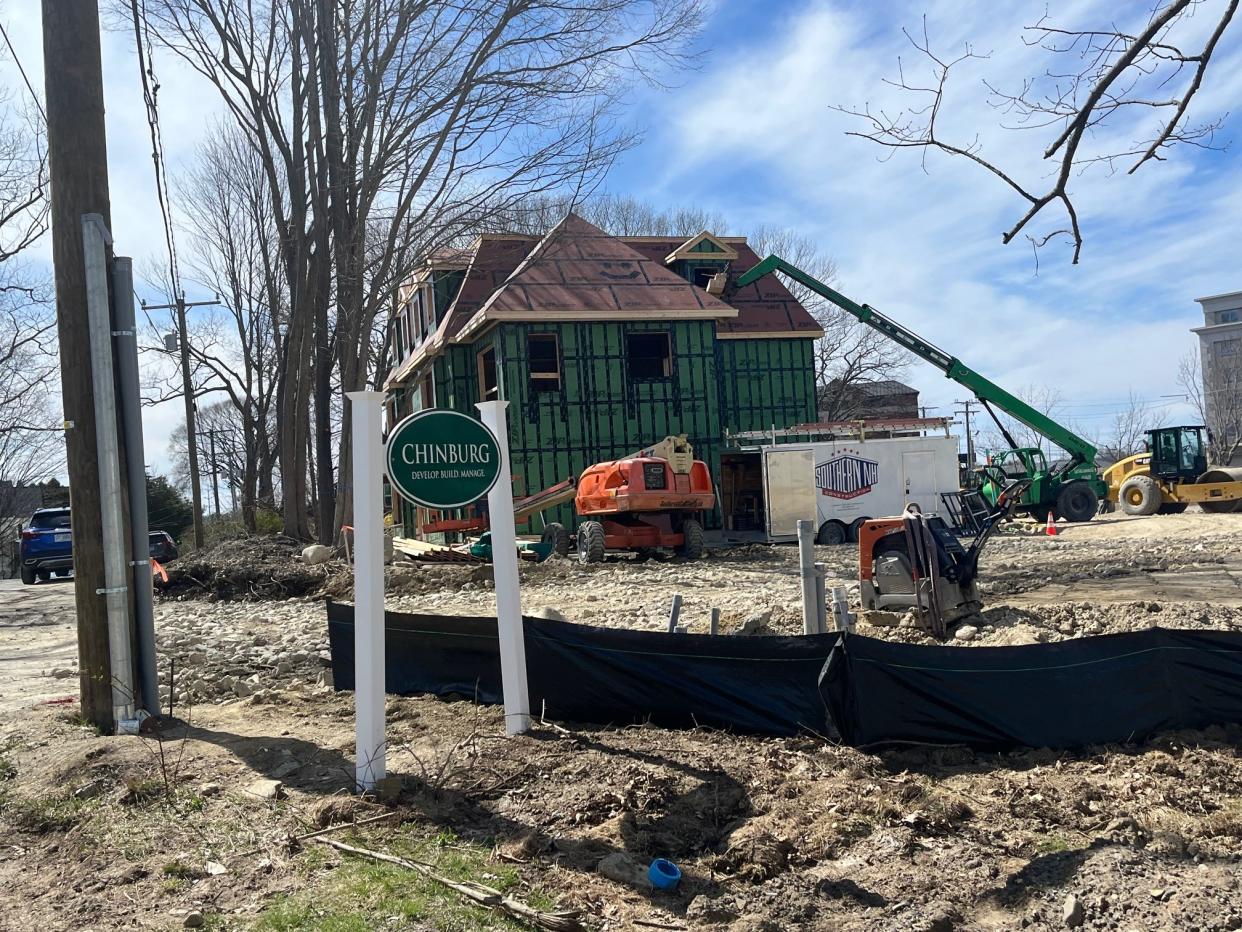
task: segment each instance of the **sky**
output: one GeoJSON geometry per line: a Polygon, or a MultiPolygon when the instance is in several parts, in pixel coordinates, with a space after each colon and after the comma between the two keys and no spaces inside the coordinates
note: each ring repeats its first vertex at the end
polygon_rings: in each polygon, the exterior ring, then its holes
{"type": "MultiPolygon", "coordinates": [[[[929,74],[901,30],[921,32],[924,13],[933,48],[956,53],[967,41],[987,59],[970,62],[948,85],[943,113],[945,137],[981,143],[983,152],[1035,189],[1046,183],[1050,165],[1038,159],[1049,133],[1004,128],[1005,116],[987,105],[983,81],[1008,90],[1050,65],[1047,54],[1022,42],[1030,4],[1002,5],[940,0],[917,4],[861,0],[717,0],[707,8],[690,70],[635,90],[620,123],[643,132],[641,143],[622,156],[605,183],[606,190],[666,205],[695,205],[728,217],[731,235],[760,224],[788,228],[813,239],[838,264],[840,291],[887,313],[1009,390],[1048,384],[1065,399],[1059,414],[1086,432],[1104,432],[1131,393],[1160,407],[1166,422],[1194,420],[1177,381],[1178,360],[1195,346],[1190,328],[1203,322],[1195,297],[1242,289],[1238,258],[1242,176],[1235,168],[1235,146],[1224,152],[1185,147],[1131,175],[1097,167],[1073,178],[1070,186],[1086,237],[1080,264],[1072,266],[1068,249],[1053,245],[1041,251],[1038,266],[1024,238],[1003,246],[1001,236],[1027,206],[997,179],[963,159],[906,151],[893,154],[845,133],[861,124],[832,107],[901,107],[902,93],[883,82],[896,76],[899,56],[914,80],[929,74]]],[[[134,256],[137,269],[164,254],[133,35],[119,30],[104,33],[104,67],[113,229],[117,252],[134,256]]],[[[191,70],[156,50],[166,159],[173,173],[186,166],[223,111],[213,93],[191,70]]],[[[1242,25],[1223,38],[1192,116],[1225,117],[1218,143],[1239,137],[1239,117],[1225,114],[1242,93],[1242,25]]],[[[38,2],[0,0],[0,16],[36,89],[43,85],[38,2]]],[[[966,392],[923,363],[905,374],[935,416],[949,415],[966,392]]],[[[148,408],[144,430],[149,464],[167,470],[167,438],[180,419],[179,400],[148,408]]],[[[1058,13],[1057,25],[1106,24],[1117,16],[1115,3],[1073,0],[1058,13]]],[[[1090,145],[1129,147],[1131,127],[1103,131],[1090,145]]],[[[1220,0],[1209,0],[1189,29],[1202,34],[1220,0]]],[[[4,85],[20,90],[12,61],[0,64],[4,85]]],[[[1056,230],[1062,218],[1050,212],[1031,232],[1056,230]]],[[[34,258],[46,262],[51,246],[45,237],[34,258]]],[[[188,299],[211,297],[187,282],[188,299]]]]}

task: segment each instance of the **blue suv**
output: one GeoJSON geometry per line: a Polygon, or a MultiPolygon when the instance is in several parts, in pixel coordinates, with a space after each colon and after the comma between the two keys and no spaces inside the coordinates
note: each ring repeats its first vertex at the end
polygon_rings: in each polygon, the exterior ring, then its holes
{"type": "MultiPolygon", "coordinates": [[[[73,570],[71,521],[69,508],[41,508],[33,514],[27,527],[21,531],[19,554],[21,577],[24,584],[34,584],[36,580],[46,581],[54,573],[58,576],[67,576],[73,570]]],[[[149,531],[150,557],[163,563],[177,558],[179,553],[172,536],[164,530],[149,531]]]]}
{"type": "Polygon", "coordinates": [[[34,512],[27,527],[22,530],[19,549],[20,571],[22,582],[27,585],[32,584],[38,579],[47,580],[53,572],[63,577],[72,571],[72,536],[69,508],[44,508],[34,512]]]}

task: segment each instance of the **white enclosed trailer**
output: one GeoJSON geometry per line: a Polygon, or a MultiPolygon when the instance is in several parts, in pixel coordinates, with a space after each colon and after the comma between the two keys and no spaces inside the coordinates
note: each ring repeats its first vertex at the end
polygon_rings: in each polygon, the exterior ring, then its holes
{"type": "Polygon", "coordinates": [[[858,525],[870,518],[899,515],[909,503],[916,503],[926,514],[944,511],[941,494],[959,491],[958,443],[956,437],[922,435],[878,439],[856,437],[797,442],[759,442],[722,454],[722,508],[726,535],[759,537],[771,541],[796,540],[796,522],[802,518],[815,521],[818,542],[827,544],[856,539],[858,525]]]}

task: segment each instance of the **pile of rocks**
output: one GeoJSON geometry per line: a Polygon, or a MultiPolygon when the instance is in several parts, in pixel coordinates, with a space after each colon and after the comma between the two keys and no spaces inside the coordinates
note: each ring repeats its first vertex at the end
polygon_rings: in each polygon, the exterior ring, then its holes
{"type": "Polygon", "coordinates": [[[167,702],[170,677],[173,685],[173,696],[177,703],[215,702],[266,694],[271,690],[293,682],[331,684],[330,659],[325,608],[321,602],[288,601],[276,603],[198,602],[165,603],[156,607],[156,634],[161,663],[160,675],[162,698],[167,702]]]}

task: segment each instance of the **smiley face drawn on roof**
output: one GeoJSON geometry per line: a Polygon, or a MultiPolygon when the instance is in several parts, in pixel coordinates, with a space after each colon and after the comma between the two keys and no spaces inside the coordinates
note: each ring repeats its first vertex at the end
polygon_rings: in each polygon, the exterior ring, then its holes
{"type": "Polygon", "coordinates": [[[617,281],[635,280],[641,276],[636,264],[630,261],[601,261],[599,274],[606,279],[617,281]]]}

